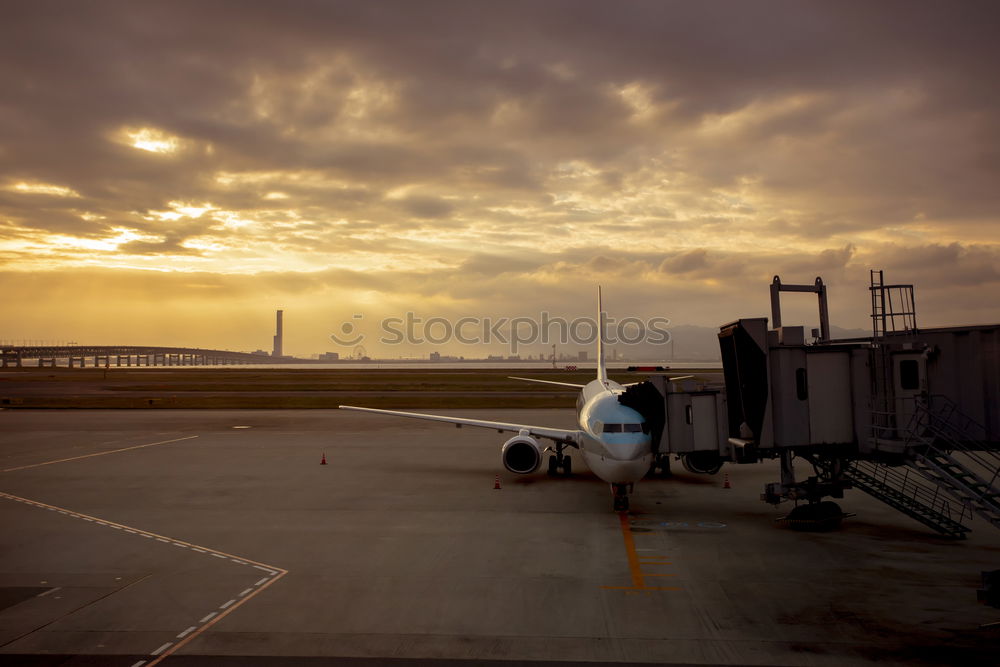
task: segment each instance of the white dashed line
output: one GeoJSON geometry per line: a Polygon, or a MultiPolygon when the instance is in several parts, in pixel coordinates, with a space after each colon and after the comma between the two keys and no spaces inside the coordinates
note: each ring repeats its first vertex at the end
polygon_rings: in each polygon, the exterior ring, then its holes
{"type": "Polygon", "coordinates": [[[151,655],[158,655],[173,645],[173,642],[167,642],[156,650],[151,652],[151,655]]]}
{"type": "MultiPolygon", "coordinates": [[[[242,565],[249,565],[268,574],[234,598],[221,605],[217,610],[209,613],[196,625],[192,625],[176,636],[176,640],[164,644],[150,653],[150,657],[135,662],[131,667],[141,667],[148,664],[157,664],[199,635],[209,623],[230,613],[238,606],[254,596],[264,587],[284,575],[286,571],[262,566],[222,553],[166,538],[158,535],[71,511],[0,492],[0,496],[25,504],[54,511],[100,525],[106,526],[148,539],[152,539],[197,552],[242,565]]],[[[63,589],[56,587],[40,593],[35,597],[42,597],[63,589]]]]}

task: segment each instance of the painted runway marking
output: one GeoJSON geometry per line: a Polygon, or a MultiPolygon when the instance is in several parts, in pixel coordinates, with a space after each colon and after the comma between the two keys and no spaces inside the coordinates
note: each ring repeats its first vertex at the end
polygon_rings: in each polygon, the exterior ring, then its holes
{"type": "Polygon", "coordinates": [[[680,590],[679,587],[648,586],[645,582],[645,577],[666,576],[675,576],[668,574],[648,574],[643,572],[642,565],[665,564],[660,556],[644,556],[640,559],[636,548],[629,517],[627,512],[619,512],[619,518],[632,584],[631,586],[600,586],[606,590],[622,590],[628,593],[643,592],[680,590]]]}
{"type": "Polygon", "coordinates": [[[151,652],[151,655],[158,655],[173,645],[173,642],[168,642],[161,646],[156,650],[151,652]]]}
{"type": "MultiPolygon", "coordinates": [[[[170,538],[140,529],[111,522],[70,510],[53,506],[48,504],[0,492],[0,497],[47,510],[63,511],[67,516],[84,520],[94,524],[118,529],[150,539],[190,549],[195,552],[206,554],[238,564],[250,565],[271,575],[260,580],[255,584],[219,607],[222,611],[214,611],[206,615],[194,626],[183,632],[177,637],[180,641],[165,643],[150,654],[152,661],[143,659],[132,666],[147,665],[153,667],[193,640],[209,628],[287,574],[287,570],[270,566],[245,558],[240,558],[232,554],[170,538]]],[[[50,593],[59,588],[45,592],[50,593]]]]}
{"type": "Polygon", "coordinates": [[[57,591],[61,590],[62,587],[55,587],[39,594],[35,596],[38,597],[44,597],[48,595],[57,591]]]}
{"type": "Polygon", "coordinates": [[[0,470],[0,472],[10,472],[77,460],[138,449],[198,438],[198,434],[184,437],[150,443],[100,452],[39,463],[21,466],[0,470]]]}
{"type": "Polygon", "coordinates": [[[132,665],[132,667],[141,667],[146,664],[147,660],[140,660],[132,665]]]}

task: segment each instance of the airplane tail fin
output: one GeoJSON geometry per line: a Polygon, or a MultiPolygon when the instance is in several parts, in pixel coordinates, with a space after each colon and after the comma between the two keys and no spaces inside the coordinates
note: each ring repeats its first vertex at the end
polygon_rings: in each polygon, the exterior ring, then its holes
{"type": "Polygon", "coordinates": [[[601,286],[598,286],[598,317],[597,322],[598,326],[597,347],[597,379],[603,382],[608,380],[605,358],[604,345],[604,314],[602,304],[601,286]]]}

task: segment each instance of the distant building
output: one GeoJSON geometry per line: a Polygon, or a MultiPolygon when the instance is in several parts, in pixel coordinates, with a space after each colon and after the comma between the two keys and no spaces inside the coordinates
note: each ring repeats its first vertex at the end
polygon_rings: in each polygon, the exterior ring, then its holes
{"type": "Polygon", "coordinates": [[[320,354],[318,358],[321,361],[339,361],[339,353],[335,352],[326,352],[320,354]]]}
{"type": "Polygon", "coordinates": [[[276,310],[276,333],[273,338],[273,351],[272,356],[277,357],[283,357],[283,310],[276,310]]]}
{"type": "Polygon", "coordinates": [[[442,359],[440,353],[435,351],[436,352],[431,352],[429,355],[429,360],[433,362],[438,362],[442,359]]]}

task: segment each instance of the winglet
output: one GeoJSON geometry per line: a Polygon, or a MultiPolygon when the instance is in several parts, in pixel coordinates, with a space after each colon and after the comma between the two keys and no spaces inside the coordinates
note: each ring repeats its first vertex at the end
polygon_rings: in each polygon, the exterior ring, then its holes
{"type": "Polygon", "coordinates": [[[604,314],[602,304],[602,299],[601,288],[599,284],[598,289],[598,316],[597,323],[598,327],[597,346],[597,379],[603,382],[608,381],[607,371],[605,362],[604,343],[604,314]]]}

